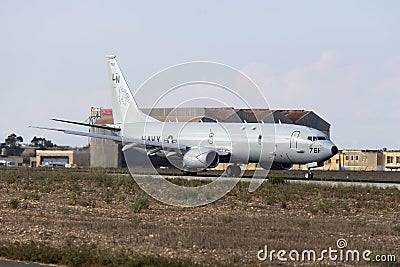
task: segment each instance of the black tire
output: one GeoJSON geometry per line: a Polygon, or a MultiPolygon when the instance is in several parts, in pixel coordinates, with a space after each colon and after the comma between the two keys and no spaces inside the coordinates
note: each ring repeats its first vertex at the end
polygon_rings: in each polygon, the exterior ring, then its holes
{"type": "Polygon", "coordinates": [[[234,174],[234,167],[233,165],[229,165],[226,170],[226,172],[225,170],[227,176],[230,177],[232,177],[234,174]]]}
{"type": "Polygon", "coordinates": [[[241,173],[241,169],[240,166],[236,166],[238,165],[234,166],[234,172],[233,176],[235,177],[239,177],[241,173]]]}

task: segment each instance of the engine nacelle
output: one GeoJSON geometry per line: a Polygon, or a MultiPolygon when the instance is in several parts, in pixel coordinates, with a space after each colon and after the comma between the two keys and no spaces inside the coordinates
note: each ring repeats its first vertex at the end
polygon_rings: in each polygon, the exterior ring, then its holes
{"type": "Polygon", "coordinates": [[[198,148],[194,147],[196,148],[192,148],[184,154],[183,159],[184,167],[190,169],[199,169],[212,168],[216,167],[219,163],[219,156],[217,152],[213,149],[209,148],[198,148]]]}

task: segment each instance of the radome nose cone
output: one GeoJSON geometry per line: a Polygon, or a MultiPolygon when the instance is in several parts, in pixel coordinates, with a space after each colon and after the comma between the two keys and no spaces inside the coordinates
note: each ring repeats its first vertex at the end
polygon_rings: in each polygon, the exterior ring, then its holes
{"type": "Polygon", "coordinates": [[[338,153],[338,149],[337,146],[332,146],[331,151],[332,155],[336,155],[338,153]]]}

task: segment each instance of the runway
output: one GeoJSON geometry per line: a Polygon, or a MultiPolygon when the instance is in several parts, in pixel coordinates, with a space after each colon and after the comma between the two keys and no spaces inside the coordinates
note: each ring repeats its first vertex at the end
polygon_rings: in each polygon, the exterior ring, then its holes
{"type": "Polygon", "coordinates": [[[313,183],[325,185],[338,186],[347,186],[349,187],[354,186],[375,187],[384,189],[387,188],[396,188],[400,191],[400,185],[399,183],[395,183],[367,182],[363,182],[347,181],[349,182],[343,181],[333,181],[303,180],[290,180],[290,182],[297,183],[313,183]]]}
{"type": "MultiPolygon", "coordinates": [[[[339,186],[347,186],[349,187],[354,186],[375,187],[384,189],[385,188],[396,188],[400,190],[400,181],[375,180],[350,180],[340,179],[336,180],[328,179],[323,180],[321,179],[316,179],[294,178],[285,178],[285,181],[291,183],[313,183],[322,185],[339,186]]],[[[251,182],[252,179],[260,179],[258,178],[245,178],[225,177],[195,176],[179,176],[157,175],[148,175],[149,177],[156,178],[160,179],[162,177],[165,179],[180,179],[191,180],[208,181],[212,181],[218,179],[222,179],[230,181],[235,181],[239,179],[241,183],[242,182],[251,182]]],[[[142,176],[144,174],[136,174],[142,176]]],[[[266,178],[264,182],[268,182],[266,178]]]]}

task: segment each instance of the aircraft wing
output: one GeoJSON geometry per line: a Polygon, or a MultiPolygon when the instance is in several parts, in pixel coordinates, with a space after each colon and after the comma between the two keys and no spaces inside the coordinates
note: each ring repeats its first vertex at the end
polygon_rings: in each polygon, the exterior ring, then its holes
{"type": "Polygon", "coordinates": [[[158,147],[164,149],[174,149],[185,150],[188,148],[187,146],[175,143],[159,142],[154,141],[144,140],[133,138],[117,136],[98,134],[76,131],[62,129],[54,128],[40,127],[34,126],[30,126],[28,127],[47,130],[63,132],[63,133],[72,135],[83,136],[102,139],[111,140],[117,142],[148,146],[154,147],[158,147]]]}

